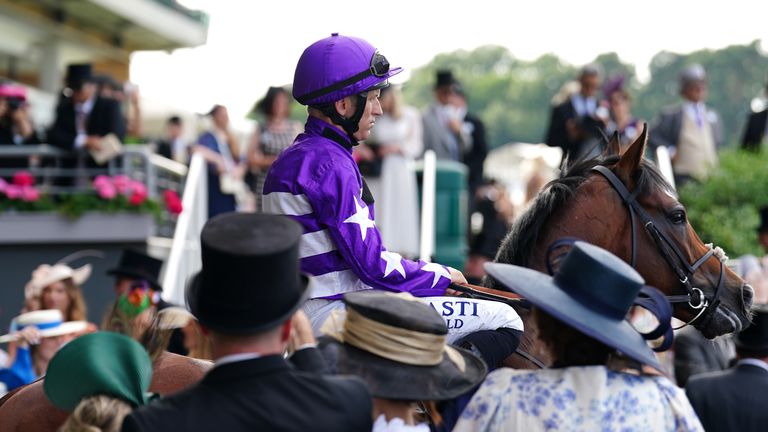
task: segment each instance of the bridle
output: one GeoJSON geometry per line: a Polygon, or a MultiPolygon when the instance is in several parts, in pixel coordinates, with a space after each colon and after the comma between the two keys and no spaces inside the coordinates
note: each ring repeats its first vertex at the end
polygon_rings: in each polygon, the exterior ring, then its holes
{"type": "Polygon", "coordinates": [[[716,310],[720,302],[719,297],[724,283],[725,263],[726,258],[719,248],[714,248],[709,244],[709,250],[691,265],[685,256],[667,234],[658,228],[649,214],[636,200],[639,190],[630,193],[622,181],[608,168],[604,166],[596,166],[592,170],[603,176],[620,196],[629,210],[631,235],[631,266],[636,268],[637,246],[637,232],[635,228],[635,220],[639,219],[646,231],[653,240],[662,256],[676,274],[680,282],[688,293],[684,295],[665,296],[670,303],[688,303],[689,308],[699,312],[689,321],[674,330],[676,330],[692,324],[708,311],[712,313],[716,310]],[[696,271],[709,259],[715,255],[720,261],[720,272],[718,282],[714,292],[710,297],[706,296],[702,290],[692,285],[692,278],[696,271]]]}

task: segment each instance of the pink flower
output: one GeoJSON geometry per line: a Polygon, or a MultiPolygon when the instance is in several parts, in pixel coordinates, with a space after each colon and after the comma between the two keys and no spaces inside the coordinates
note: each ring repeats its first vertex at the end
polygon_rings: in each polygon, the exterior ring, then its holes
{"type": "Polygon", "coordinates": [[[108,176],[104,175],[100,175],[96,176],[93,182],[93,186],[97,189],[98,189],[107,185],[112,186],[112,182],[110,178],[108,176]]]}
{"type": "Polygon", "coordinates": [[[172,214],[177,216],[181,213],[183,209],[181,200],[175,190],[165,190],[163,195],[166,206],[168,211],[172,214]]]}
{"type": "Polygon", "coordinates": [[[4,179],[0,177],[0,193],[5,193],[6,190],[8,186],[8,184],[4,179]]]}
{"type": "Polygon", "coordinates": [[[142,182],[138,181],[131,181],[130,184],[130,188],[133,194],[137,194],[141,195],[145,197],[149,194],[146,187],[142,182]]]}
{"type": "Polygon", "coordinates": [[[103,199],[110,200],[114,199],[117,194],[117,190],[113,184],[109,183],[105,183],[101,186],[96,188],[98,195],[103,199]]]}
{"type": "Polygon", "coordinates": [[[34,178],[30,172],[26,171],[19,171],[14,174],[13,179],[13,184],[19,186],[32,186],[34,183],[34,178]]]}
{"type": "Polygon", "coordinates": [[[40,197],[40,193],[35,187],[31,186],[25,186],[21,188],[21,197],[23,201],[28,202],[34,202],[38,201],[40,197]]]}
{"type": "Polygon", "coordinates": [[[117,189],[118,193],[122,194],[127,195],[129,194],[134,183],[127,175],[116,175],[112,177],[112,181],[114,185],[117,189]]]}
{"type": "Polygon", "coordinates": [[[21,198],[22,194],[22,187],[17,185],[7,185],[5,192],[8,198],[11,199],[16,199],[21,198]]]}

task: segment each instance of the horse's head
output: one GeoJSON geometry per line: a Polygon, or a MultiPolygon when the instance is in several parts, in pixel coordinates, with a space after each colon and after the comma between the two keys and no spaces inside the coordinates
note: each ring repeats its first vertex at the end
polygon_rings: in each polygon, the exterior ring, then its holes
{"type": "MultiPolygon", "coordinates": [[[[625,259],[633,263],[649,284],[660,289],[675,301],[675,316],[694,325],[708,338],[739,331],[748,325],[753,289],[725,265],[727,258],[721,249],[702,242],[686,217],[686,210],[654,165],[643,159],[648,130],[644,129],[636,141],[606,170],[599,167],[584,185],[590,187],[603,201],[606,220],[622,220],[623,229],[615,232],[615,248],[622,251],[625,259]]],[[[618,140],[614,136],[608,147],[607,153],[619,154],[618,140]]]]}

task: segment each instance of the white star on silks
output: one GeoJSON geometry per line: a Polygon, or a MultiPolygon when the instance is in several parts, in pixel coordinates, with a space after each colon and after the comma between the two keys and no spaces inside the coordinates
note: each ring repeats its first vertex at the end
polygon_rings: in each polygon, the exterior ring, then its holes
{"type": "Polygon", "coordinates": [[[420,270],[434,273],[434,276],[432,284],[432,288],[436,285],[440,277],[445,277],[451,279],[451,275],[447,269],[441,265],[434,263],[428,263],[422,267],[420,270]]]}
{"type": "Polygon", "coordinates": [[[385,250],[381,252],[381,258],[386,261],[386,268],[384,271],[384,277],[386,277],[390,274],[395,270],[400,273],[402,277],[406,277],[404,268],[402,264],[402,257],[400,254],[393,252],[389,252],[385,250]]]}
{"type": "Polygon", "coordinates": [[[369,208],[366,206],[361,206],[358,202],[355,196],[354,199],[356,209],[356,213],[345,220],[344,219],[344,223],[354,223],[360,226],[361,235],[364,242],[366,238],[367,230],[375,226],[375,222],[370,219],[369,212],[369,208]]]}

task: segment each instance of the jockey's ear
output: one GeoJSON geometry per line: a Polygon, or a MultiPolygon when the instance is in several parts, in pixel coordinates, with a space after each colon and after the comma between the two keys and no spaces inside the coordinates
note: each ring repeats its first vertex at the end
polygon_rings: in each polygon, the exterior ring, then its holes
{"type": "Polygon", "coordinates": [[[627,185],[634,183],[633,181],[634,177],[633,175],[639,167],[644,153],[647,140],[647,123],[644,123],[642,133],[621,156],[621,158],[616,166],[615,172],[620,179],[627,185]]]}

